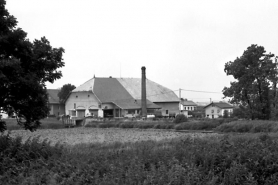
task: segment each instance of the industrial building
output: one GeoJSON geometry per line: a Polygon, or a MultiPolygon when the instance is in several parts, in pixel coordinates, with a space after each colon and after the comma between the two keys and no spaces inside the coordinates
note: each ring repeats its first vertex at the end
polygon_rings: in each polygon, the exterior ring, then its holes
{"type": "Polygon", "coordinates": [[[166,117],[172,114],[179,114],[179,99],[173,91],[146,78],[145,71],[145,67],[142,67],[142,78],[114,78],[110,77],[106,78],[101,78],[95,77],[74,89],[68,97],[65,103],[65,108],[66,114],[75,117],[84,117],[88,115],[99,117],[121,117],[141,115],[146,117],[146,114],[153,114],[158,111],[161,112],[161,115],[166,117]]]}

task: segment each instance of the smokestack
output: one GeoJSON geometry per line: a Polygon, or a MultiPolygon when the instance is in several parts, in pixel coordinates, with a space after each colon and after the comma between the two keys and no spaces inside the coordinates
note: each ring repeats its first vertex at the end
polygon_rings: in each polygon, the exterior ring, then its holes
{"type": "Polygon", "coordinates": [[[141,96],[141,103],[142,113],[142,117],[147,117],[147,108],[146,93],[146,71],[145,73],[146,68],[144,66],[141,68],[142,72],[142,76],[141,91],[142,89],[141,96]]]}

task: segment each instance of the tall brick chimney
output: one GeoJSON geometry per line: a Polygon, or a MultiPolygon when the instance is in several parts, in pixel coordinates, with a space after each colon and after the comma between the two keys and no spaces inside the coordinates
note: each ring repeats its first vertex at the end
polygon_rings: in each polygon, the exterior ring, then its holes
{"type": "Polygon", "coordinates": [[[142,73],[141,92],[142,90],[141,95],[141,105],[142,113],[142,117],[147,117],[147,108],[146,93],[146,71],[145,73],[146,68],[144,66],[140,69],[142,70],[142,73]]]}

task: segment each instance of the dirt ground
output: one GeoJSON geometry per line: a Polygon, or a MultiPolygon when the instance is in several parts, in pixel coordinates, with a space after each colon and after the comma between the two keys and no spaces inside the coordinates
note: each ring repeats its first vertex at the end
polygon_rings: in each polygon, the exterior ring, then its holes
{"type": "Polygon", "coordinates": [[[78,128],[72,128],[52,130],[53,129],[46,129],[38,130],[34,132],[23,130],[14,130],[9,134],[13,137],[21,136],[23,142],[29,138],[36,137],[40,137],[40,141],[46,139],[53,144],[59,143],[64,144],[73,145],[83,143],[95,143],[99,142],[101,143],[124,142],[133,142],[149,140],[154,140],[158,141],[164,139],[168,139],[180,137],[198,137],[211,136],[216,135],[212,133],[206,134],[208,133],[188,133],[176,132],[167,130],[147,129],[131,129],[109,128],[106,129],[102,128],[90,128],[80,127],[78,128]]]}

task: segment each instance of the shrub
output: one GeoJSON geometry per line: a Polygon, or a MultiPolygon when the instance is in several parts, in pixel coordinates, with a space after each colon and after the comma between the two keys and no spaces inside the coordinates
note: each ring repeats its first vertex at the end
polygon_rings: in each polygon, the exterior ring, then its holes
{"type": "Polygon", "coordinates": [[[211,137],[204,139],[196,137],[181,138],[177,139],[160,141],[147,141],[132,143],[122,143],[118,142],[110,144],[99,143],[91,144],[82,144],[73,146],[63,147],[58,145],[52,146],[47,141],[39,142],[39,137],[23,143],[20,138],[10,138],[9,135],[0,135],[0,184],[277,184],[278,158],[278,139],[269,135],[264,133],[250,136],[251,135],[245,134],[216,137],[211,137]]]}
{"type": "Polygon", "coordinates": [[[188,121],[187,117],[183,114],[179,114],[175,117],[174,122],[175,123],[180,123],[187,122],[188,121]]]}
{"type": "Polygon", "coordinates": [[[220,125],[221,122],[216,120],[209,120],[207,121],[191,122],[181,123],[176,125],[175,128],[177,130],[211,130],[215,128],[220,125]]]}
{"type": "Polygon", "coordinates": [[[215,129],[216,131],[225,132],[248,132],[252,133],[263,132],[277,132],[278,124],[278,122],[273,121],[261,120],[243,120],[239,121],[234,121],[227,123],[225,123],[219,126],[215,129]]]}

